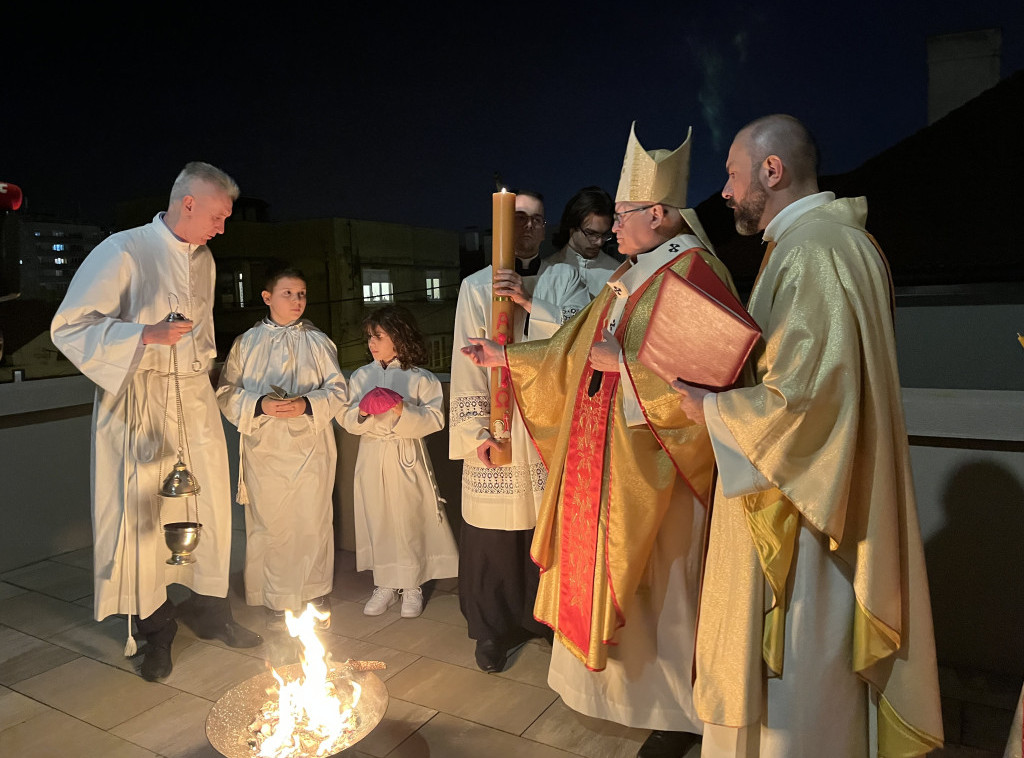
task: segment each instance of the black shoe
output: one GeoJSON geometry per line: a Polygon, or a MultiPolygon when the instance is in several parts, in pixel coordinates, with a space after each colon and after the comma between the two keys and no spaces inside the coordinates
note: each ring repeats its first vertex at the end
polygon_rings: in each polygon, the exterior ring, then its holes
{"type": "Polygon", "coordinates": [[[200,625],[194,630],[197,636],[202,639],[216,639],[221,641],[229,647],[236,648],[249,648],[257,646],[263,641],[260,635],[245,628],[233,621],[218,625],[200,625]]]}
{"type": "Polygon", "coordinates": [[[170,643],[164,644],[147,644],[144,653],[144,659],[141,666],[141,676],[147,681],[154,681],[165,678],[172,672],[172,665],[170,643]]]}
{"type": "Polygon", "coordinates": [[[475,659],[478,666],[482,671],[489,673],[499,672],[503,670],[507,662],[507,652],[504,647],[494,640],[480,640],[476,642],[475,655],[475,659]]]}
{"type": "Polygon", "coordinates": [[[682,758],[690,748],[698,742],[700,738],[695,734],[684,732],[653,730],[638,752],[636,758],[682,758]]]}

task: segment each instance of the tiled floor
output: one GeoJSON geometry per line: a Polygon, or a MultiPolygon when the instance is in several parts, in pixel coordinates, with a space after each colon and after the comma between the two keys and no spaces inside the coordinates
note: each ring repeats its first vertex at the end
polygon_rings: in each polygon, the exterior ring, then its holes
{"type": "MultiPolygon", "coordinates": [[[[91,551],[81,550],[0,575],[0,756],[31,758],[73,754],[80,758],[217,757],[206,738],[205,721],[212,704],[232,686],[274,665],[293,662],[295,653],[283,635],[265,635],[264,645],[250,650],[231,650],[221,643],[197,640],[183,624],[173,646],[174,671],[163,683],[146,683],[136,673],[142,657],[124,658],[125,620],[113,618],[98,624],[91,619],[91,551]]],[[[551,647],[541,641],[524,644],[501,675],[485,675],[474,666],[472,641],[467,637],[454,579],[436,583],[421,618],[401,619],[398,604],[381,617],[364,617],[361,608],[373,588],[369,572],[356,573],[352,553],[337,553],[332,626],[320,636],[335,658],[383,660],[390,701],[385,718],[368,737],[343,754],[352,758],[478,758],[571,758],[633,758],[648,732],[581,716],[567,708],[545,682],[551,647]]],[[[1016,703],[1011,689],[978,697],[970,695],[980,687],[946,671],[943,684],[948,736],[971,746],[953,744],[933,755],[948,758],[994,758],[1001,755],[1009,724],[1004,712],[1016,703]]],[[[246,607],[235,585],[231,594],[236,619],[250,628],[264,632],[263,609],[246,607]]],[[[695,746],[686,758],[700,754],[695,746]]]]}
{"type": "MultiPolygon", "coordinates": [[[[147,683],[136,674],[142,659],[122,656],[127,625],[122,617],[94,623],[91,616],[91,554],[85,549],[10,572],[0,577],[0,756],[45,757],[67,754],[70,747],[79,758],[155,756],[210,758],[219,755],[206,741],[205,719],[214,702],[232,686],[266,669],[266,660],[276,665],[295,661],[294,651],[284,634],[266,634],[263,646],[249,650],[231,650],[219,642],[198,640],[181,624],[173,648],[174,671],[163,683],[147,683]]],[[[398,604],[381,617],[363,616],[361,607],[373,589],[369,572],[356,573],[352,553],[338,552],[331,629],[320,636],[335,658],[383,660],[390,699],[385,718],[369,736],[342,755],[358,758],[550,757],[632,758],[648,732],[581,716],[565,707],[545,683],[550,647],[540,640],[522,645],[503,674],[489,675],[477,670],[453,580],[436,582],[421,618],[401,619],[398,604]]],[[[250,628],[264,633],[263,609],[246,607],[235,585],[230,593],[236,619],[250,628]]]]}

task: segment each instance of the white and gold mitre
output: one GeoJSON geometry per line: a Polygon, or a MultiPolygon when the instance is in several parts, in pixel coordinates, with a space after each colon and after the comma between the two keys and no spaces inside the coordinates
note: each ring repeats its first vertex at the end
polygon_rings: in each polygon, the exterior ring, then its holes
{"type": "Polygon", "coordinates": [[[685,208],[689,173],[690,141],[692,129],[688,129],[687,137],[679,147],[673,151],[662,149],[647,151],[641,146],[635,135],[635,122],[632,123],[615,200],[621,202],[660,203],[678,208],[685,208]]]}

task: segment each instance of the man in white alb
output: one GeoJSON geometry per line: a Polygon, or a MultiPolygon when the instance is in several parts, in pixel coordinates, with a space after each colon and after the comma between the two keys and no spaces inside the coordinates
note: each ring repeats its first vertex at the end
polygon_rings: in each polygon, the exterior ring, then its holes
{"type": "MultiPolygon", "coordinates": [[[[231,505],[227,453],[220,415],[208,373],[216,354],[212,316],[215,280],[214,262],[206,243],[222,231],[240,190],[227,174],[204,162],[187,163],[173,185],[167,212],[158,214],[150,224],[113,234],[94,249],[82,263],[51,323],[51,336],[58,349],[97,385],[93,417],[92,493],[96,620],[120,613],[137,619],[137,635],[148,640],[140,673],[147,680],[165,679],[172,671],[170,648],[177,629],[176,616],[188,621],[199,637],[217,639],[234,648],[260,645],[261,637],[234,622],[227,599],[231,533],[231,505]],[[186,432],[188,465],[202,488],[197,498],[161,499],[154,497],[176,458],[177,424],[170,348],[177,345],[180,392],[186,432]],[[161,525],[194,519],[203,525],[193,564],[170,566],[161,525]],[[174,582],[191,588],[193,595],[176,608],[168,599],[166,587],[174,582]],[[182,311],[188,320],[165,320],[172,307],[182,311]],[[198,514],[185,512],[186,505],[198,508],[198,514]]],[[[134,654],[134,639],[130,637],[125,654],[134,654]]]]}

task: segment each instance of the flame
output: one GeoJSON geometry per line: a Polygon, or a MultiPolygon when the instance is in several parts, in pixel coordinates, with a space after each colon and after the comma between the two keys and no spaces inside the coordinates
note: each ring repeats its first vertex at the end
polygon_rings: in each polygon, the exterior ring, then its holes
{"type": "Polygon", "coordinates": [[[295,754],[306,755],[308,746],[301,744],[299,734],[314,735],[319,742],[314,755],[323,756],[338,751],[337,742],[352,725],[362,688],[354,681],[346,682],[351,688],[351,695],[345,698],[332,682],[328,681],[330,670],[325,649],[315,633],[314,626],[317,620],[325,620],[330,614],[318,612],[312,604],[308,604],[304,613],[297,618],[288,610],[285,614],[285,622],[290,635],[299,639],[302,647],[300,652],[303,674],[298,680],[286,682],[273,670],[279,688],[278,723],[262,743],[258,755],[262,758],[286,758],[295,754]]]}

